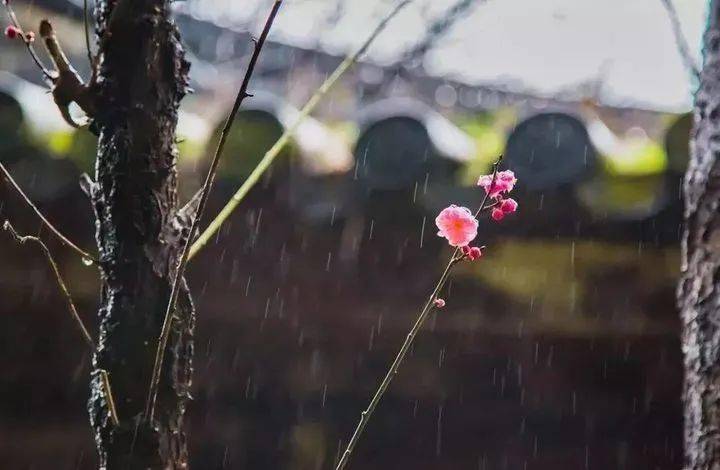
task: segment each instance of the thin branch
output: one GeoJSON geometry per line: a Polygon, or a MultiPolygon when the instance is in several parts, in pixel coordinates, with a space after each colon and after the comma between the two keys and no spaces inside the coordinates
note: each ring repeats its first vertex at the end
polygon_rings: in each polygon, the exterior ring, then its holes
{"type": "MultiPolygon", "coordinates": [[[[28,242],[34,243],[38,245],[45,256],[55,276],[58,285],[66,302],[72,318],[78,327],[83,337],[91,352],[95,351],[96,345],[80,316],[65,282],[59,270],[58,266],[46,244],[38,237],[19,234],[8,219],[3,223],[3,230],[9,232],[15,241],[21,244],[28,242]]],[[[108,373],[104,370],[100,370],[104,390],[111,418],[116,427],[119,423],[118,414],[113,396],[108,373]]]]}
{"type": "Polygon", "coordinates": [[[410,49],[404,53],[398,63],[406,63],[418,58],[425,56],[428,50],[432,47],[449,32],[458,20],[468,17],[464,14],[472,7],[473,9],[486,0],[459,0],[450,7],[440,16],[432,21],[432,22],[427,28],[422,38],[410,49]]]}
{"type": "Polygon", "coordinates": [[[690,51],[690,49],[685,36],[682,31],[680,21],[674,6],[671,0],[661,0],[668,14],[678,51],[687,69],[692,73],[695,78],[699,79],[700,75],[700,71],[690,51]]]}
{"type": "Polygon", "coordinates": [[[90,43],[89,26],[88,11],[88,0],[83,0],[83,25],[85,42],[89,64],[92,71],[91,73],[94,75],[95,61],[93,57],[91,48],[90,43]]]}
{"type": "Polygon", "coordinates": [[[91,351],[95,349],[95,344],[91,336],[80,317],[70,294],[57,265],[50,251],[45,243],[40,238],[33,236],[24,236],[19,234],[7,219],[3,225],[3,229],[11,234],[14,239],[20,244],[24,244],[29,241],[35,243],[40,247],[47,259],[52,269],[64,298],[67,304],[73,319],[79,328],[85,341],[91,349],[91,351]]]}
{"type": "Polygon", "coordinates": [[[119,424],[119,419],[115,402],[110,384],[109,375],[107,371],[103,369],[99,369],[104,390],[105,390],[105,397],[108,407],[111,419],[113,423],[116,428],[119,424]]]}
{"type": "MultiPolygon", "coordinates": [[[[460,253],[460,248],[456,248],[432,292],[426,301],[416,321],[413,325],[388,371],[366,409],[362,412],[360,420],[340,460],[336,466],[336,470],[343,470],[347,464],[356,445],[374,411],[399,369],[406,355],[432,309],[435,301],[446,282],[453,268],[463,257],[460,253]]],[[[475,215],[476,216],[487,209],[486,205],[496,180],[498,168],[502,159],[501,155],[494,165],[491,183],[475,215]]]]}
{"type": "Polygon", "coordinates": [[[209,194],[212,188],[219,163],[229,131],[243,100],[251,95],[247,92],[248,86],[260,53],[283,0],[275,0],[260,37],[254,41],[255,47],[240,88],[231,111],[228,116],[224,126],[218,144],[202,189],[197,212],[193,219],[189,233],[176,270],[160,336],[158,342],[152,376],[145,408],[145,418],[152,421],[153,417],[162,364],[172,323],[172,316],[175,309],[182,279],[188,259],[191,244],[204,211],[209,194]]]}
{"type": "Polygon", "coordinates": [[[204,248],[244,198],[289,142],[291,137],[296,131],[303,120],[314,110],[317,105],[338,80],[358,59],[368,48],[393,17],[413,0],[404,0],[395,7],[376,27],[357,51],[345,59],[325,81],[318,89],[300,111],[296,120],[290,127],[285,130],[281,136],[265,154],[262,159],[224,207],[193,244],[190,250],[189,259],[194,258],[200,250],[204,248]]]}
{"type": "Polygon", "coordinates": [[[97,263],[97,259],[93,256],[80,248],[66,237],[56,228],[48,220],[20,187],[12,177],[10,173],[4,165],[0,162],[0,171],[9,183],[12,188],[16,191],[42,222],[57,238],[67,246],[79,254],[87,265],[87,262],[97,263]]]}
{"type": "Polygon", "coordinates": [[[53,83],[57,78],[47,69],[39,58],[32,44],[32,38],[25,31],[22,27],[11,5],[10,1],[3,1],[4,4],[11,22],[15,28],[19,31],[20,36],[26,47],[34,62],[46,79],[53,83]]]}

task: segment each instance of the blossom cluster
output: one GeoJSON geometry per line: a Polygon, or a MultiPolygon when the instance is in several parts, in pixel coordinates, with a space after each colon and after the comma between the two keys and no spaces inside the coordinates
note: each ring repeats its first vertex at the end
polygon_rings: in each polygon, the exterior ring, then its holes
{"type": "MultiPolygon", "coordinates": [[[[467,208],[454,205],[450,205],[441,211],[436,218],[435,222],[438,229],[438,236],[446,238],[450,245],[459,249],[463,259],[474,261],[482,256],[482,248],[469,245],[477,236],[479,223],[475,215],[467,208]]],[[[514,188],[517,179],[512,171],[507,170],[499,172],[481,176],[476,184],[485,190],[486,200],[493,200],[492,204],[481,208],[481,210],[492,207],[491,218],[495,221],[501,221],[507,215],[517,211],[518,204],[514,199],[506,197],[514,188]]],[[[435,307],[440,308],[444,307],[445,300],[437,298],[434,302],[435,307]]]]}
{"type": "MultiPolygon", "coordinates": [[[[464,256],[471,260],[475,260],[481,256],[480,250],[468,246],[474,240],[478,231],[478,220],[468,208],[451,205],[439,213],[435,221],[438,228],[438,235],[447,239],[450,245],[461,249],[464,256]]],[[[494,174],[481,176],[478,180],[477,185],[483,188],[488,198],[494,201],[492,206],[491,218],[496,221],[500,221],[507,215],[517,211],[518,204],[514,199],[504,197],[514,189],[517,179],[512,171],[506,170],[494,174]]]]}

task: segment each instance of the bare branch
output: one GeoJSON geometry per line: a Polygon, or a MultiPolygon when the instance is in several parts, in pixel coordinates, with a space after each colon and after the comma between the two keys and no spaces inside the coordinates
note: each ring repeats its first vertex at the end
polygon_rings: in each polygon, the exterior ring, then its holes
{"type": "Polygon", "coordinates": [[[145,409],[145,418],[152,422],[163,359],[172,323],[172,314],[175,309],[182,279],[188,260],[189,249],[196,232],[198,224],[202,217],[215,177],[228,134],[238,111],[244,99],[250,96],[247,89],[261,51],[277,13],[283,0],[275,0],[260,37],[255,43],[255,47],[232,109],[229,113],[203,186],[197,211],[193,219],[189,234],[180,258],[175,274],[160,336],[158,342],[154,366],[145,409]]]}
{"type": "Polygon", "coordinates": [[[86,263],[97,263],[97,259],[93,256],[80,248],[66,237],[52,224],[49,221],[29,198],[12,177],[10,173],[4,165],[0,162],[0,171],[13,189],[17,192],[24,201],[33,211],[42,222],[60,241],[80,255],[86,263]]]}
{"type": "Polygon", "coordinates": [[[413,47],[403,54],[400,63],[406,63],[420,57],[424,56],[431,47],[436,44],[439,39],[449,32],[457,21],[465,16],[463,14],[472,7],[475,7],[487,0],[476,1],[478,0],[459,0],[449,8],[439,17],[433,21],[426,30],[424,35],[413,47]]]}
{"type": "MultiPolygon", "coordinates": [[[[3,230],[9,232],[15,241],[21,244],[28,242],[32,242],[39,246],[51,267],[56,279],[57,283],[66,302],[72,318],[78,327],[83,337],[91,352],[95,351],[95,343],[80,316],[70,293],[59,270],[58,266],[46,244],[39,237],[24,235],[20,235],[15,229],[8,219],[3,223],[3,230]]],[[[118,416],[108,374],[105,370],[100,370],[102,383],[111,418],[116,427],[119,423],[118,416]]]]}
{"type": "Polygon", "coordinates": [[[700,73],[699,68],[694,59],[690,51],[690,49],[681,27],[680,21],[674,6],[671,0],[661,0],[668,14],[678,51],[687,69],[692,73],[695,78],[699,79],[700,73]]]}
{"type": "Polygon", "coordinates": [[[64,298],[67,304],[74,321],[75,321],[91,351],[95,349],[95,344],[92,338],[79,315],[71,296],[64,281],[57,265],[50,251],[45,243],[39,238],[34,236],[20,235],[14,228],[10,222],[6,220],[3,225],[3,229],[11,234],[14,239],[19,243],[24,244],[29,241],[35,243],[40,247],[47,259],[52,269],[64,298]]]}
{"type": "Polygon", "coordinates": [[[45,46],[57,70],[52,89],[53,98],[65,121],[73,127],[84,127],[95,114],[95,105],[94,98],[78,73],[72,66],[63,50],[51,24],[48,20],[41,20],[39,32],[44,41],[45,46]],[[77,123],[69,113],[69,105],[74,102],[84,111],[88,118],[85,122],[77,123]]]}
{"type": "Polygon", "coordinates": [[[370,34],[362,45],[352,54],[346,57],[343,61],[322,84],[300,111],[296,120],[290,127],[285,130],[281,136],[265,154],[259,163],[219,213],[193,244],[190,250],[189,259],[193,258],[199,251],[203,249],[244,198],[289,142],[291,137],[296,131],[302,122],[313,110],[344,73],[351,67],[368,48],[393,17],[413,0],[404,0],[388,13],[370,34]]]}
{"type": "Polygon", "coordinates": [[[88,0],[83,0],[83,25],[85,42],[89,64],[89,65],[93,71],[93,76],[96,65],[93,57],[91,48],[90,43],[89,28],[88,9],[88,0]]]}
{"type": "Polygon", "coordinates": [[[107,371],[103,369],[98,369],[101,376],[103,387],[105,391],[105,399],[107,404],[111,419],[115,427],[119,425],[119,419],[115,402],[110,384],[109,375],[107,371]]]}

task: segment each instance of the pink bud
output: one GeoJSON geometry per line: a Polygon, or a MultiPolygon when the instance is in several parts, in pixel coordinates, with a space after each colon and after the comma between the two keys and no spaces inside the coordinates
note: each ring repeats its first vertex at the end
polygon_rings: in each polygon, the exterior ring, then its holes
{"type": "Polygon", "coordinates": [[[474,261],[478,259],[482,256],[482,252],[480,248],[478,247],[471,247],[469,251],[468,255],[467,255],[470,261],[474,261]]]}
{"type": "Polygon", "coordinates": [[[501,221],[505,216],[505,212],[504,212],[499,208],[497,207],[492,210],[491,214],[491,218],[496,221],[501,221]]]}
{"type": "Polygon", "coordinates": [[[435,307],[437,308],[441,308],[445,307],[446,303],[444,299],[440,298],[435,298],[434,302],[433,302],[435,307]]]}
{"type": "Polygon", "coordinates": [[[35,38],[35,33],[31,31],[25,33],[25,39],[27,43],[30,43],[34,42],[35,38]]]}
{"type": "Polygon", "coordinates": [[[21,35],[21,30],[15,26],[11,25],[7,26],[4,32],[5,36],[10,39],[14,39],[19,36],[21,35]]]}
{"type": "Polygon", "coordinates": [[[502,211],[506,214],[512,213],[516,211],[518,207],[518,203],[513,199],[509,198],[502,201],[499,207],[502,211]]]}

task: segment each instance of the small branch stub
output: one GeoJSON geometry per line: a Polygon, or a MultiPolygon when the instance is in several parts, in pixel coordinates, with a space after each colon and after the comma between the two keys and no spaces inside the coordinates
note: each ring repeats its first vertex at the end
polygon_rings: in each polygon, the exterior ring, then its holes
{"type": "Polygon", "coordinates": [[[85,84],[80,76],[72,66],[63,50],[51,24],[48,20],[41,20],[39,32],[44,42],[46,49],[52,60],[56,69],[53,73],[53,79],[52,94],[55,102],[64,120],[73,127],[77,128],[87,126],[95,113],[95,101],[89,86],[85,84]],[[86,113],[87,117],[84,121],[78,122],[70,115],[69,105],[74,102],[86,113]]]}

